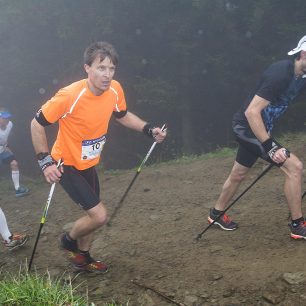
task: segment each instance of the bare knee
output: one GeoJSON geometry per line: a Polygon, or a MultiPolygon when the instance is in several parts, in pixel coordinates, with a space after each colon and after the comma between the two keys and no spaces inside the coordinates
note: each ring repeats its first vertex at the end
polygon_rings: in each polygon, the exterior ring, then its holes
{"type": "Polygon", "coordinates": [[[297,160],[294,164],[292,168],[293,175],[294,174],[300,176],[302,176],[303,168],[303,163],[299,160],[297,160]]]}
{"type": "Polygon", "coordinates": [[[94,224],[98,227],[100,227],[104,225],[106,223],[107,219],[107,213],[106,209],[102,203],[99,203],[97,206],[90,210],[89,216],[94,224]]]}
{"type": "Polygon", "coordinates": [[[285,173],[288,178],[290,178],[295,179],[295,178],[299,179],[302,177],[303,171],[303,163],[297,158],[291,159],[287,166],[285,163],[285,167],[281,168],[285,173]]]}
{"type": "Polygon", "coordinates": [[[233,170],[230,175],[230,180],[234,183],[241,183],[245,178],[247,174],[248,173],[244,171],[234,170],[233,170]]]}

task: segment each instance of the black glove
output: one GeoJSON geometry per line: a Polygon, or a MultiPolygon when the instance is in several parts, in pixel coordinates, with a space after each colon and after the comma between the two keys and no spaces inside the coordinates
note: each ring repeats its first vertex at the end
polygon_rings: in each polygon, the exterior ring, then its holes
{"type": "Polygon", "coordinates": [[[272,138],[270,138],[263,142],[262,145],[265,151],[269,156],[272,161],[274,156],[274,155],[276,151],[282,148],[285,150],[285,155],[286,153],[287,157],[290,157],[290,152],[274,139],[272,138]]]}
{"type": "Polygon", "coordinates": [[[54,164],[56,164],[55,160],[54,160],[50,154],[46,152],[47,153],[41,153],[37,154],[38,162],[39,165],[42,171],[43,171],[48,167],[54,164]]]}
{"type": "Polygon", "coordinates": [[[156,128],[149,123],[146,123],[144,127],[143,128],[143,133],[148,136],[148,137],[153,138],[153,129],[156,128]]]}

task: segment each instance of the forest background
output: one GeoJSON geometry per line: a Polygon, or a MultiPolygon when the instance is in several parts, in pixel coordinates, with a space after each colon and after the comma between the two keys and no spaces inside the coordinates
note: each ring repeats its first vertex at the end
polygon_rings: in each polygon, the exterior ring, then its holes
{"type": "MultiPolygon", "coordinates": [[[[287,52],[296,46],[300,38],[306,34],[306,1],[299,0],[132,0],[0,0],[0,59],[1,63],[0,82],[1,105],[7,107],[13,114],[14,128],[10,143],[25,174],[32,175],[39,173],[31,142],[29,127],[36,110],[62,87],[86,76],[83,69],[83,51],[92,41],[103,40],[113,43],[119,54],[119,64],[115,77],[124,87],[129,110],[152,123],[160,125],[166,122],[169,128],[169,137],[162,150],[157,151],[151,161],[164,161],[184,155],[206,153],[219,147],[235,145],[231,129],[231,118],[255,85],[263,70],[273,62],[288,57],[287,52]]],[[[130,168],[136,166],[148,150],[151,141],[142,135],[124,129],[113,121],[110,127],[108,142],[103,155],[103,167],[110,169],[130,168]]],[[[306,102],[303,94],[277,125],[275,133],[303,130],[306,119],[306,102]]],[[[51,144],[56,134],[56,126],[48,129],[51,144]]]]}

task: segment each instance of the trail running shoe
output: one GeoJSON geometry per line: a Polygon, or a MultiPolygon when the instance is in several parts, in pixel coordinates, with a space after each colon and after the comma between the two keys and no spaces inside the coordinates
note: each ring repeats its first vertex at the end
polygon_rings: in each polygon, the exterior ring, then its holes
{"type": "Polygon", "coordinates": [[[98,260],[94,260],[93,258],[89,257],[89,259],[84,265],[74,264],[74,269],[79,272],[86,271],[84,272],[99,273],[103,274],[108,272],[108,266],[102,262],[98,260]]]}
{"type": "Polygon", "coordinates": [[[82,271],[100,273],[106,273],[108,270],[108,266],[100,261],[94,260],[90,255],[88,251],[87,254],[81,254],[78,248],[77,243],[76,241],[71,239],[68,235],[68,233],[64,233],[60,238],[60,248],[65,251],[66,257],[70,263],[71,263],[75,270],[80,272],[82,271]]]}
{"type": "Polygon", "coordinates": [[[16,191],[15,193],[16,197],[21,197],[27,195],[29,192],[30,191],[29,188],[22,186],[20,186],[16,191]]]}
{"type": "Polygon", "coordinates": [[[73,266],[78,267],[80,266],[81,267],[88,264],[88,262],[87,257],[82,254],[81,254],[78,252],[74,252],[65,250],[65,253],[68,260],[73,266]]]}
{"type": "Polygon", "coordinates": [[[8,248],[7,249],[11,251],[12,250],[16,249],[20,247],[26,243],[29,237],[28,235],[24,234],[18,234],[16,233],[12,235],[8,241],[4,241],[4,245],[8,248]]]}
{"type": "MultiPolygon", "coordinates": [[[[238,224],[234,222],[225,214],[214,223],[224,230],[231,231],[229,230],[234,230],[238,228],[238,224]]],[[[210,211],[210,213],[208,217],[208,222],[211,223],[215,220],[216,220],[219,215],[218,214],[214,214],[213,208],[211,208],[210,211]]]]}
{"type": "Polygon", "coordinates": [[[306,221],[302,221],[298,224],[299,225],[295,227],[290,223],[288,224],[291,230],[291,234],[290,234],[293,239],[306,239],[306,221]]]}

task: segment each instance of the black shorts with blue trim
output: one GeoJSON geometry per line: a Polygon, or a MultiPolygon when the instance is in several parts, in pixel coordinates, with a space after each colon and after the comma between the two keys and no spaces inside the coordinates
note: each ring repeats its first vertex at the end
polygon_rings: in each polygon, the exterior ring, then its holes
{"type": "Polygon", "coordinates": [[[99,181],[95,167],[93,167],[83,170],[79,170],[72,166],[64,166],[64,172],[60,180],[60,184],[74,202],[81,206],[84,210],[88,210],[96,206],[100,201],[100,188],[99,181]]]}

